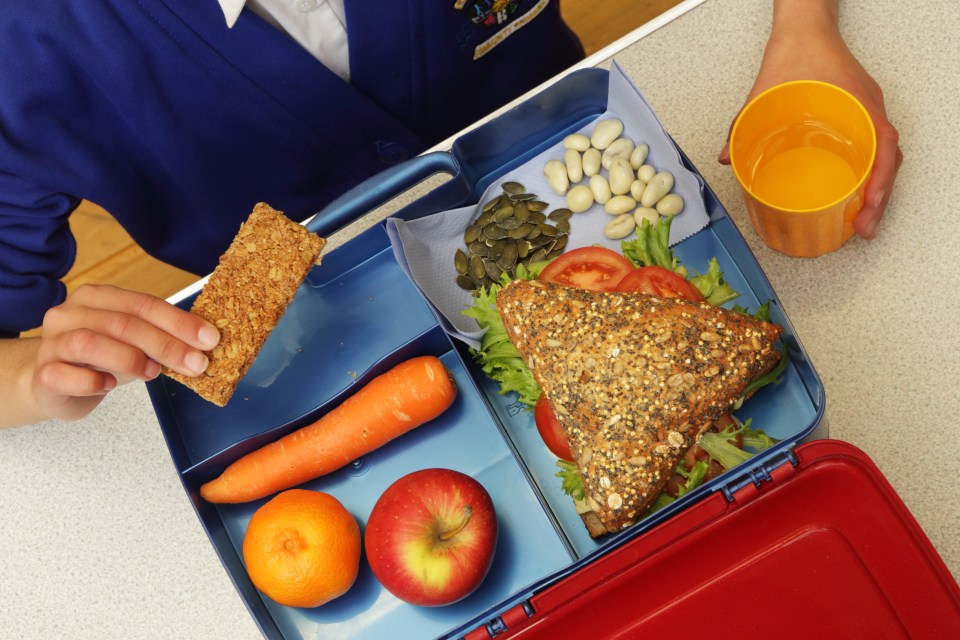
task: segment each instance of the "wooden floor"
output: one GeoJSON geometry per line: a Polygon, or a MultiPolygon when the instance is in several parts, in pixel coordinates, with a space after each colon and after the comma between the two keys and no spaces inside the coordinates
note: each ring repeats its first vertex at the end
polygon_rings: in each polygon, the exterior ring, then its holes
{"type": "MultiPolygon", "coordinates": [[[[134,290],[148,292],[163,298],[170,296],[196,280],[197,276],[166,265],[143,252],[103,208],[86,201],[72,215],[70,221],[71,228],[77,239],[78,246],[76,263],[64,279],[69,292],[84,283],[108,283],[134,290]]],[[[580,38],[588,55],[595,52],[677,4],[681,0],[562,0],[562,12],[567,22],[580,38]]]]}

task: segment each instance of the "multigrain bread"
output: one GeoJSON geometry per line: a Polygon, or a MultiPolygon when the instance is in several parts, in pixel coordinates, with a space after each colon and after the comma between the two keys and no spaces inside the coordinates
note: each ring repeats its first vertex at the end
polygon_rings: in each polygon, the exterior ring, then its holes
{"type": "Polygon", "coordinates": [[[590,511],[582,516],[592,536],[617,531],[639,520],[660,492],[691,444],[743,394],[750,382],[774,368],[782,354],[774,347],[782,331],[778,325],[714,306],[636,293],[600,292],[536,281],[516,281],[501,289],[496,302],[509,338],[533,373],[567,437],[582,480],[590,511]]]}
{"type": "Polygon", "coordinates": [[[209,364],[204,374],[197,377],[189,377],[165,368],[163,373],[187,386],[207,400],[221,407],[227,403],[311,268],[317,263],[326,241],[265,203],[258,203],[240,229],[192,306],[191,311],[211,322],[220,330],[220,343],[208,354],[209,364]]]}

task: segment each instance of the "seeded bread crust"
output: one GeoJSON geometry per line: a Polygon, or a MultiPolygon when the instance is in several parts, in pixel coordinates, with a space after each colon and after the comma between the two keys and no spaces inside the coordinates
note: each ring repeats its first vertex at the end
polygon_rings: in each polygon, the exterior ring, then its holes
{"type": "Polygon", "coordinates": [[[294,296],[299,286],[319,258],[326,241],[265,203],[258,203],[240,229],[190,310],[217,326],[221,335],[220,343],[208,353],[209,363],[204,375],[189,378],[164,367],[163,373],[187,386],[207,400],[219,406],[225,406],[294,296]]]}
{"type": "Polygon", "coordinates": [[[774,368],[782,354],[774,347],[782,331],[780,326],[714,306],[636,293],[598,292],[537,281],[516,281],[501,289],[496,303],[510,339],[528,365],[555,412],[568,440],[583,481],[586,499],[601,527],[587,513],[584,521],[593,537],[620,530],[640,519],[667,482],[682,457],[697,438],[739,398],[750,382],[774,368]]]}

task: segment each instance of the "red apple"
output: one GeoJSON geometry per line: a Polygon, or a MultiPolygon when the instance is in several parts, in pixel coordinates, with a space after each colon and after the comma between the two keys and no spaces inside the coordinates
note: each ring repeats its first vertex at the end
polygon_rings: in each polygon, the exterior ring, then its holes
{"type": "Polygon", "coordinates": [[[385,588],[401,600],[418,606],[437,606],[453,603],[469,595],[481,584],[491,566],[498,536],[497,518],[492,500],[482,485],[470,476],[448,469],[432,468],[411,473],[394,482],[379,498],[368,519],[365,534],[366,555],[373,573],[385,588]]]}

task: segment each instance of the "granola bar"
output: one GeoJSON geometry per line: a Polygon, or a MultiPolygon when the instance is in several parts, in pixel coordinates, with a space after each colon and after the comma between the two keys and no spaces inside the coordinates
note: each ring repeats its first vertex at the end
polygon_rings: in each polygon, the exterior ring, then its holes
{"type": "Polygon", "coordinates": [[[190,310],[213,323],[220,331],[221,339],[218,345],[208,353],[209,364],[204,374],[197,377],[189,377],[165,368],[163,373],[187,386],[207,400],[222,407],[230,400],[240,380],[245,374],[311,268],[317,263],[326,241],[265,203],[258,203],[240,229],[190,310]]]}

